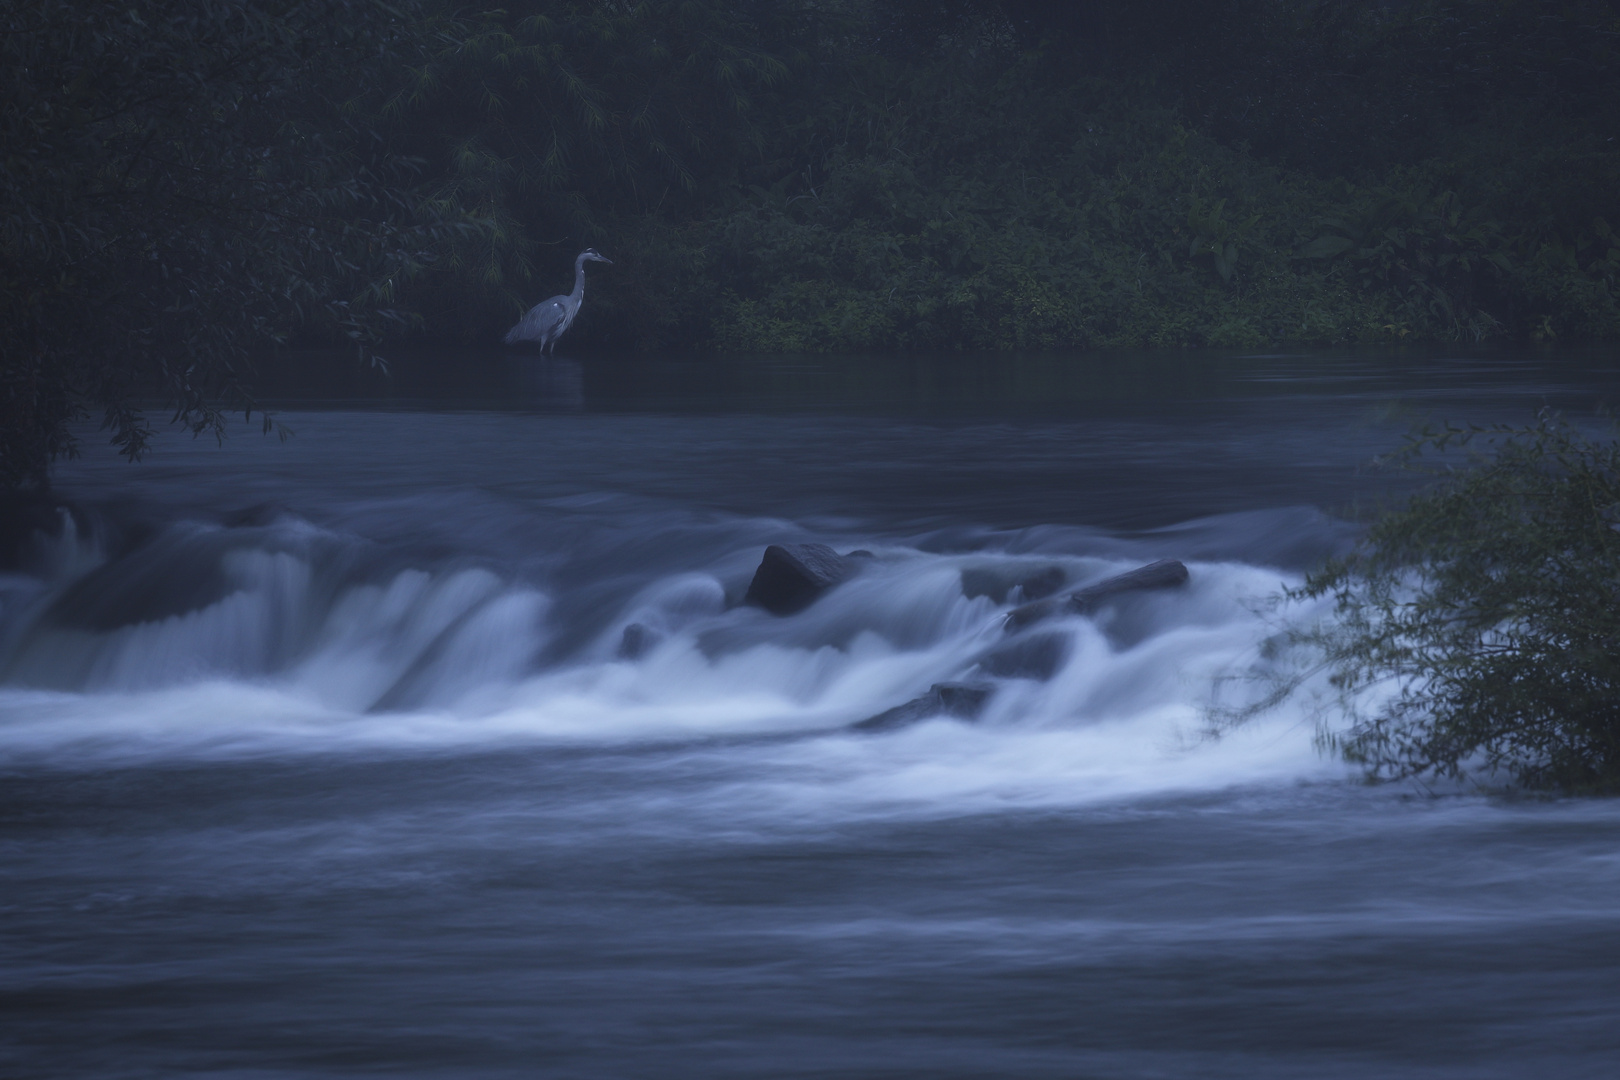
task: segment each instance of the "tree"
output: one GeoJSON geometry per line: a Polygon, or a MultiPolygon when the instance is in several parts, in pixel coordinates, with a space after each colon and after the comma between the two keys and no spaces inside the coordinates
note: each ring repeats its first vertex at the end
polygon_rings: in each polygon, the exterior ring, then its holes
{"type": "Polygon", "coordinates": [[[1437,485],[1376,522],[1358,551],[1311,576],[1294,599],[1334,598],[1335,617],[1301,638],[1323,657],[1349,706],[1353,724],[1326,741],[1378,777],[1503,775],[1527,787],[1590,792],[1620,792],[1620,442],[1593,438],[1545,411],[1529,428],[1447,429],[1419,434],[1397,458],[1410,463],[1426,452],[1489,446],[1466,466],[1437,469],[1437,485]]]}
{"type": "Polygon", "coordinates": [[[393,303],[400,285],[432,263],[444,240],[476,230],[477,222],[419,194],[416,164],[383,141],[364,89],[396,81],[454,26],[422,3],[360,0],[0,0],[0,380],[0,486],[43,484],[50,460],[76,449],[70,423],[96,409],[124,455],[139,457],[153,432],[142,402],[163,400],[176,422],[196,433],[221,430],[228,410],[253,411],[246,377],[250,352],[314,323],[362,344],[408,318],[393,303]]]}
{"type": "MultiPolygon", "coordinates": [[[[763,136],[755,124],[757,97],[787,78],[787,55],[831,17],[813,0],[685,0],[679,3],[517,0],[505,7],[464,16],[422,61],[387,106],[398,143],[423,159],[437,198],[469,209],[497,226],[476,244],[462,246],[452,255],[459,273],[415,299],[439,332],[485,333],[523,311],[526,284],[535,276],[561,276],[581,246],[613,243],[615,223],[655,215],[674,221],[708,208],[736,183],[745,158],[759,153],[763,136]]],[[[621,286],[644,271],[634,255],[614,249],[621,286]]]]}

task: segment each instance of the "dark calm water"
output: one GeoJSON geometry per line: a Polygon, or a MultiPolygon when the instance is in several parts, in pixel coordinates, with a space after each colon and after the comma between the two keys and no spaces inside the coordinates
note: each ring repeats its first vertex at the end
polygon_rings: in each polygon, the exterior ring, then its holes
{"type": "Polygon", "coordinates": [[[1267,609],[1266,598],[1355,537],[1350,510],[1401,490],[1401,480],[1365,466],[1418,418],[1522,421],[1544,403],[1583,414],[1620,396],[1614,352],[1551,356],[1464,352],[1404,355],[537,359],[446,352],[398,357],[389,378],[329,358],[295,357],[267,380],[293,437],[283,443],[243,428],[221,446],[174,436],[133,469],[95,444],[58,476],[81,515],[0,582],[0,1073],[8,1077],[1614,1077],[1620,1065],[1620,805],[1366,786],[1312,744],[1337,717],[1306,697],[1218,741],[1200,735],[1208,703],[1242,694],[1279,622],[1323,613],[1267,609]],[[1044,669],[1001,671],[984,659],[1016,594],[967,596],[963,576],[1009,581],[1053,566],[1077,584],[1165,556],[1188,562],[1190,585],[1047,625],[1044,669]],[[863,572],[799,615],[780,619],[738,604],[765,544],[800,539],[874,552],[863,572]],[[866,735],[847,726],[964,676],[994,686],[983,715],[866,735]],[[619,655],[628,624],[645,626],[646,653],[619,655]]]}

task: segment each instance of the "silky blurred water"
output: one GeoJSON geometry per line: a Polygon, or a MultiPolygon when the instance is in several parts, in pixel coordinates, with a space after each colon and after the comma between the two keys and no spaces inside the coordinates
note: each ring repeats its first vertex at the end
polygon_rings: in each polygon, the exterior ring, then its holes
{"type": "Polygon", "coordinates": [[[1319,559],[1354,542],[1354,516],[1411,483],[1367,464],[1419,420],[1523,422],[1544,404],[1584,417],[1620,387],[1613,354],[1402,354],[558,359],[436,351],[396,357],[389,377],[330,357],[291,357],[267,378],[286,442],[245,427],[221,445],[172,436],[135,468],[96,445],[58,471],[58,492],[78,509],[0,584],[0,1067],[18,1077],[723,1077],[1609,1077],[1620,1067],[1620,809],[1605,801],[1533,801],[1409,785],[1369,786],[1314,745],[1335,715],[1309,694],[1218,740],[1205,733],[1208,705],[1235,702],[1280,662],[1263,646],[1286,622],[1324,614],[1269,603],[1319,559]],[[1040,626],[1045,666],[1008,664],[1001,619],[1021,594],[977,595],[963,582],[1053,569],[1077,585],[1166,556],[1187,562],[1190,584],[1040,626]],[[788,619],[739,604],[765,544],[809,540],[873,552],[860,574],[788,619]],[[866,734],[849,725],[963,677],[992,687],[983,715],[866,734]],[[633,623],[651,647],[632,658],[620,647],[633,623]]]}

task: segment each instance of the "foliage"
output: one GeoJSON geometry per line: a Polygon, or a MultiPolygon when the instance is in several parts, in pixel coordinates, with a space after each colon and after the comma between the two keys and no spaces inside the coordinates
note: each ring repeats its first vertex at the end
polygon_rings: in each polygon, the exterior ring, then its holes
{"type": "Polygon", "coordinates": [[[174,420],[195,433],[220,430],[225,408],[252,409],[244,378],[249,347],[282,340],[302,324],[363,344],[406,318],[393,304],[399,285],[429,265],[442,238],[477,226],[455,208],[418,197],[413,163],[387,145],[354,103],[360,89],[383,82],[435,32],[436,22],[424,8],[356,0],[0,0],[0,132],[5,158],[0,180],[0,486],[41,481],[50,458],[74,450],[68,423],[88,408],[98,408],[124,454],[139,456],[153,431],[137,401],[155,392],[166,398],[174,420]]]}
{"type": "Polygon", "coordinates": [[[225,409],[251,410],[249,355],[288,340],[372,343],[393,332],[494,341],[521,309],[565,283],[574,253],[591,244],[616,261],[569,340],[575,346],[799,349],[1228,346],[1429,340],[1620,338],[1620,17],[1605,0],[1415,0],[1397,5],[1330,0],[515,0],[503,9],[460,9],[443,0],[0,0],[0,487],[40,481],[52,457],[73,451],[72,418],[98,410],[127,454],[138,456],[153,429],[137,403],[157,395],[192,432],[219,431],[225,409]]]}
{"type": "Polygon", "coordinates": [[[1321,218],[1322,233],[1300,250],[1300,258],[1327,261],[1340,257],[1343,274],[1365,290],[1382,290],[1397,304],[1398,330],[1404,337],[1411,327],[1435,328],[1448,337],[1481,340],[1499,333],[1503,322],[1488,310],[1488,302],[1501,294],[1504,278],[1513,268],[1499,224],[1466,209],[1453,191],[1430,195],[1422,186],[1412,185],[1401,189],[1385,187],[1359,192],[1336,217],[1321,218]]]}
{"type": "Polygon", "coordinates": [[[600,339],[761,349],[1304,344],[1495,338],[1620,338],[1620,244],[1609,225],[1620,215],[1620,155],[1595,104],[1616,39],[1597,6],[1579,3],[1527,25],[1525,5],[1477,3],[1384,6],[1233,1],[1192,10],[1179,0],[1124,6],[964,1],[950,5],[879,4],[871,17],[878,52],[842,49],[837,79],[794,73],[799,96],[759,120],[767,154],[730,195],[677,219],[612,222],[610,241],[674,272],[615,283],[629,313],[600,339]],[[1298,107],[1316,111],[1268,134],[1236,119],[1283,116],[1298,107]],[[635,311],[664,313],[656,326],[636,321],[635,311]],[[1474,87],[1466,98],[1450,91],[1457,77],[1474,87]],[[1259,154],[1242,140],[1252,134],[1272,149],[1259,154]]]}
{"type": "Polygon", "coordinates": [[[876,92],[825,141],[839,148],[801,172],[751,189],[708,233],[715,336],[721,346],[746,349],[975,348],[1142,345],[1252,346],[1279,339],[1318,342],[1389,340],[1395,316],[1385,297],[1293,257],[1325,202],[1306,185],[1182,126],[1172,112],[1129,103],[1104,83],[1054,90],[1016,67],[1003,73],[997,95],[985,95],[933,72],[876,71],[895,83],[876,92]]]}
{"type": "Polygon", "coordinates": [[[495,222],[497,227],[450,254],[451,280],[437,279],[414,297],[438,332],[477,331],[509,321],[526,306],[522,293],[540,266],[559,274],[583,245],[611,242],[606,221],[648,213],[678,219],[706,198],[735,184],[738,160],[758,147],[759,133],[751,122],[757,94],[784,80],[793,39],[804,30],[795,5],[728,0],[604,3],[594,0],[518,0],[509,6],[462,17],[384,107],[396,124],[396,140],[426,161],[438,198],[495,222]]]}
{"type": "Polygon", "coordinates": [[[1353,711],[1355,726],[1328,741],[1375,775],[1460,777],[1471,771],[1506,775],[1524,786],[1572,791],[1620,791],[1620,441],[1593,439],[1546,411],[1529,429],[1447,427],[1417,435],[1397,458],[1411,465],[1425,453],[1489,447],[1466,467],[1437,467],[1437,485],[1375,523],[1358,551],[1311,576],[1294,598],[1334,598],[1336,618],[1305,637],[1322,654],[1354,711],[1374,700],[1371,712],[1353,711]]]}

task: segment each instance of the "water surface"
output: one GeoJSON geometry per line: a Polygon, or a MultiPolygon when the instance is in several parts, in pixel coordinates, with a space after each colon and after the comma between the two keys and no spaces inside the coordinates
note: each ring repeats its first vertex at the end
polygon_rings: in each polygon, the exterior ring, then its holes
{"type": "Polygon", "coordinates": [[[849,1077],[1610,1077],[1620,1062],[1620,811],[1608,802],[1532,802],[1367,785],[1312,744],[1324,714],[1304,698],[1219,741],[1202,734],[1208,703],[1241,694],[1283,618],[1266,600],[1356,535],[1355,513],[1409,483],[1367,465],[1418,418],[1520,422],[1545,403],[1583,413],[1620,387],[1611,355],[1407,354],[532,359],[432,351],[395,358],[390,377],[316,357],[293,358],[268,381],[289,441],[238,431],[222,446],[172,437],[134,469],[93,445],[58,476],[80,516],[0,584],[0,1068],[14,1076],[849,1077]],[[1164,556],[1188,562],[1190,585],[1043,625],[1045,668],[997,667],[1003,616],[1021,594],[968,595],[963,574],[1009,582],[1054,566],[1077,585],[1164,556]],[[738,604],[766,543],[808,540],[874,553],[859,576],[787,619],[738,604]],[[866,735],[848,727],[950,679],[993,686],[984,714],[866,735]],[[647,652],[622,654],[629,624],[646,627],[647,652]]]}

